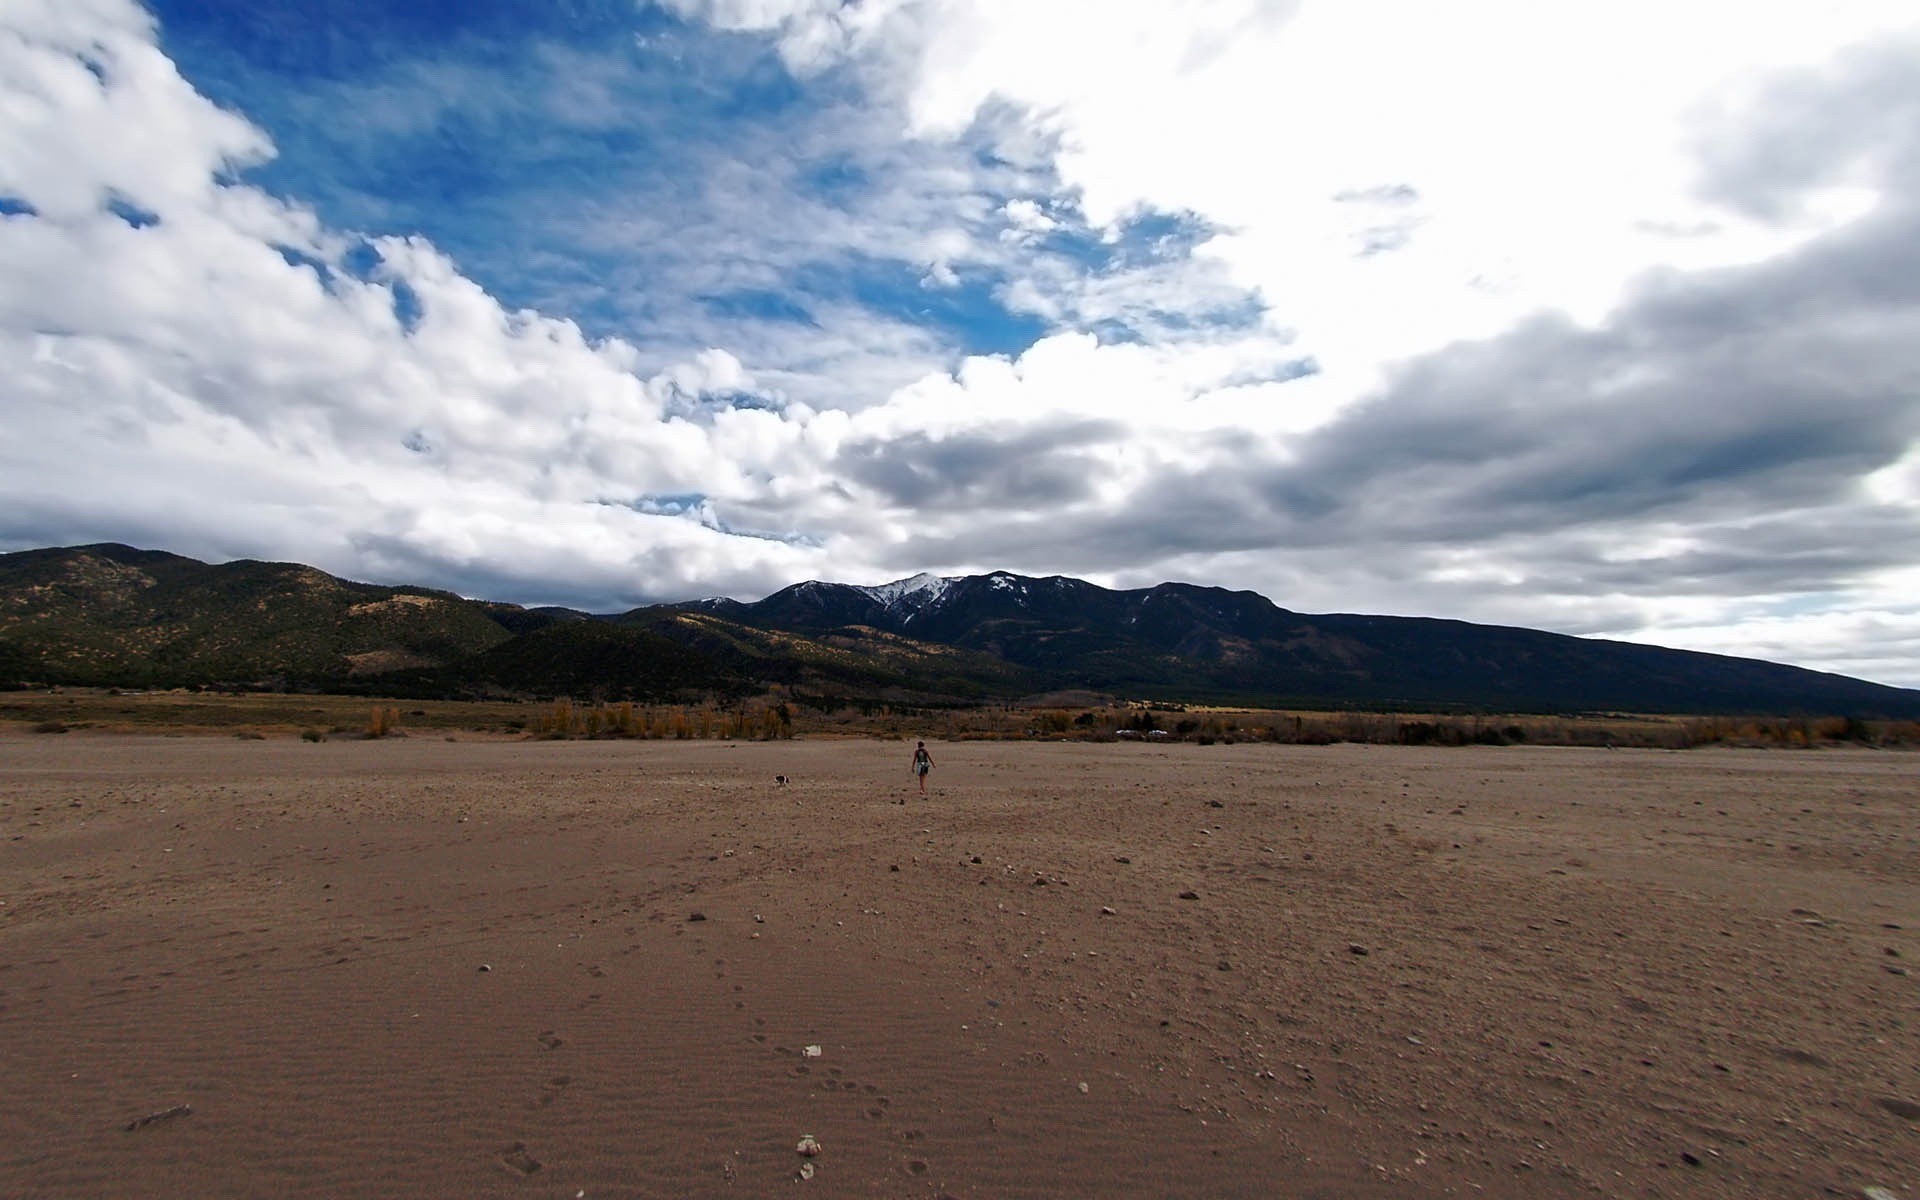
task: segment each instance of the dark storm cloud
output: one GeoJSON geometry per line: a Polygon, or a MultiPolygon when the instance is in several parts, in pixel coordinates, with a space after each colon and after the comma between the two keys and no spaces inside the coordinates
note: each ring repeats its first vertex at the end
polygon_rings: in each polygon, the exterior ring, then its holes
{"type": "Polygon", "coordinates": [[[1085,453],[1087,447],[1119,440],[1126,432],[1119,424],[1102,421],[1072,421],[1016,432],[975,431],[938,437],[919,432],[894,438],[853,441],[841,449],[836,466],[841,474],[882,494],[892,504],[908,506],[937,505],[958,502],[1008,508],[1069,504],[1086,497],[1104,468],[1085,453]]]}

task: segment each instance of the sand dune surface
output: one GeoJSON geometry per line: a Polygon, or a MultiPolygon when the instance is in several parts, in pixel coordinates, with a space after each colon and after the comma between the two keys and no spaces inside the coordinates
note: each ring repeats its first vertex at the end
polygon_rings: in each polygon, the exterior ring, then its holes
{"type": "Polygon", "coordinates": [[[929,796],[915,791],[908,742],[812,739],[781,743],[270,740],[18,734],[0,737],[0,1194],[11,1197],[338,1196],[609,1197],[1861,1196],[1871,1186],[1920,1200],[1920,934],[1920,757],[1862,750],[1653,752],[1551,749],[937,743],[929,796]]]}

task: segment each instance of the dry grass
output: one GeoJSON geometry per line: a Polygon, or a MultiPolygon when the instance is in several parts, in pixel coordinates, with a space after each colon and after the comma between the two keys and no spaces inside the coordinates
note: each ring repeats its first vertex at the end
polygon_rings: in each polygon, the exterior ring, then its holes
{"type": "Polygon", "coordinates": [[[1525,715],[1341,712],[1133,704],[993,705],[947,710],[869,703],[823,710],[804,707],[779,693],[735,705],[603,705],[563,700],[549,702],[375,701],[347,696],[68,689],[0,693],[0,724],[35,732],[66,731],[204,733],[256,732],[269,737],[388,737],[407,733],[511,738],[776,739],[798,736],[939,737],[949,740],[1183,741],[1204,744],[1263,742],[1284,744],[1531,745],[1680,749],[1711,745],[1796,748],[1851,744],[1890,747],[1920,745],[1920,722],[1868,721],[1838,717],[1746,717],[1613,714],[1525,715]]]}

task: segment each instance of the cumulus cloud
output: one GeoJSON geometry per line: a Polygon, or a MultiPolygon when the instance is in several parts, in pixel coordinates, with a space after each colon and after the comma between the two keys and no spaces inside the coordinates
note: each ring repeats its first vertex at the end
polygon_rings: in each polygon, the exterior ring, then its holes
{"type": "Polygon", "coordinates": [[[806,439],[797,423],[764,408],[695,414],[700,399],[749,391],[754,381],[737,359],[717,348],[643,378],[631,345],[588,341],[571,322],[504,308],[422,238],[362,237],[321,228],[311,213],[235,180],[237,172],[272,150],[262,133],[198,96],[157,49],[150,20],[127,4],[10,9],[14,37],[0,43],[7,107],[0,184],[12,211],[0,220],[0,337],[10,369],[5,387],[7,537],[16,544],[154,534],[152,542],[205,553],[298,556],[354,574],[427,568],[428,577],[484,577],[523,595],[556,578],[555,594],[612,598],[683,594],[690,586],[765,587],[794,572],[800,551],[776,540],[731,537],[698,520],[648,513],[619,502],[635,495],[698,492],[721,498],[764,493],[771,466],[806,439]]]}

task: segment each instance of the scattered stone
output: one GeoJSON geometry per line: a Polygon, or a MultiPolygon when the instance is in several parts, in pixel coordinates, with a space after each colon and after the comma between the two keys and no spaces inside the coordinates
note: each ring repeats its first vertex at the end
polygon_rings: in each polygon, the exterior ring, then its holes
{"type": "Polygon", "coordinates": [[[708,918],[702,911],[692,911],[687,918],[687,922],[705,922],[708,918]]]}
{"type": "Polygon", "coordinates": [[[1217,970],[1223,972],[1231,972],[1233,969],[1231,962],[1224,959],[1217,962],[1217,970]]]}
{"type": "Polygon", "coordinates": [[[817,1044],[809,1044],[804,1047],[803,1052],[803,1056],[809,1058],[817,1058],[822,1056],[823,1052],[822,1047],[817,1044]]]}
{"type": "Polygon", "coordinates": [[[1886,1097],[1878,1100],[1879,1106],[1890,1113],[1909,1121],[1920,1122],[1920,1103],[1897,1098],[1886,1097]]]}
{"type": "Polygon", "coordinates": [[[1178,898],[1184,900],[1198,900],[1199,896],[1197,892],[1189,890],[1181,892],[1178,898]]]}
{"type": "Polygon", "coordinates": [[[815,1169],[813,1162],[809,1161],[803,1161],[800,1165],[797,1171],[797,1177],[803,1181],[810,1180],[814,1177],[815,1169]]]}
{"type": "Polygon", "coordinates": [[[1902,956],[1897,948],[1891,947],[1884,947],[1883,951],[1886,956],[1898,958],[1902,956]]]}
{"type": "Polygon", "coordinates": [[[149,1126],[189,1115],[194,1111],[189,1104],[179,1104],[132,1120],[123,1127],[125,1131],[132,1132],[149,1126]]]}
{"type": "Polygon", "coordinates": [[[1122,864],[1131,864],[1131,859],[1127,856],[1119,856],[1115,858],[1115,862],[1122,864]]]}
{"type": "Polygon", "coordinates": [[[1694,1167],[1699,1167],[1703,1164],[1701,1158],[1691,1152],[1683,1151],[1681,1155],[1682,1161],[1687,1165],[1694,1167]]]}
{"type": "Polygon", "coordinates": [[[813,1135],[807,1134],[801,1137],[796,1146],[796,1152],[802,1156],[808,1158],[817,1157],[823,1149],[813,1135]]]}
{"type": "Polygon", "coordinates": [[[1863,1200],[1900,1200],[1897,1194],[1886,1188],[1875,1186],[1864,1187],[1862,1194],[1863,1200]]]}
{"type": "Polygon", "coordinates": [[[1356,956],[1367,956],[1370,952],[1368,948],[1358,943],[1349,943],[1347,948],[1350,953],[1356,956]]]}
{"type": "Polygon", "coordinates": [[[973,855],[970,860],[972,864],[981,864],[983,860],[979,855],[973,855]]]}
{"type": "Polygon", "coordinates": [[[1088,1083],[1081,1081],[1076,1086],[1078,1091],[1082,1094],[1088,1094],[1090,1090],[1088,1083]]]}
{"type": "Polygon", "coordinates": [[[898,864],[893,864],[889,868],[890,872],[897,873],[901,869],[898,864]]]}
{"type": "Polygon", "coordinates": [[[1216,799],[1216,800],[1208,800],[1208,807],[1217,809],[1225,807],[1224,803],[1216,799]]]}
{"type": "Polygon", "coordinates": [[[489,973],[492,969],[490,964],[482,963],[477,967],[477,973],[489,973]]]}
{"type": "Polygon", "coordinates": [[[1109,916],[1116,915],[1116,910],[1111,907],[1103,906],[1100,910],[1100,914],[1103,916],[1109,916]]]}

